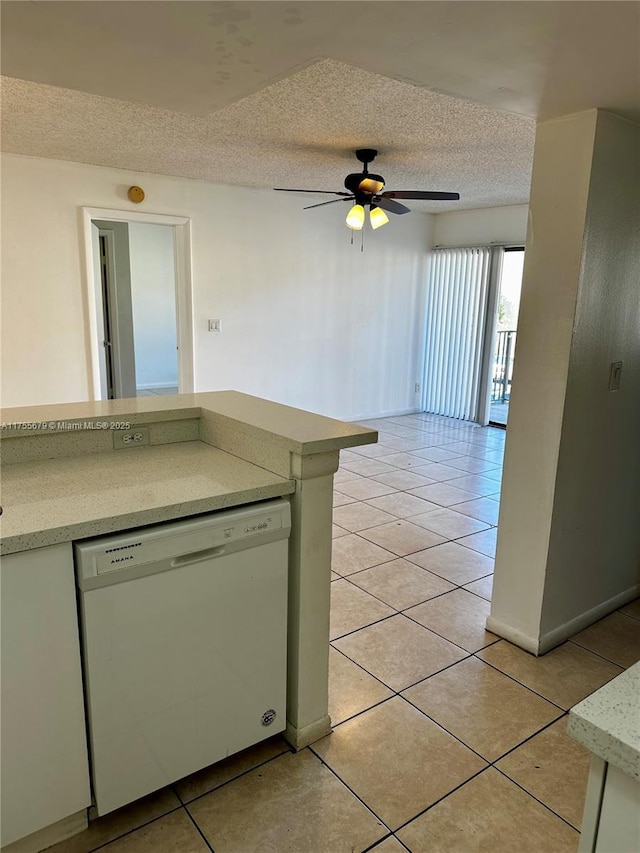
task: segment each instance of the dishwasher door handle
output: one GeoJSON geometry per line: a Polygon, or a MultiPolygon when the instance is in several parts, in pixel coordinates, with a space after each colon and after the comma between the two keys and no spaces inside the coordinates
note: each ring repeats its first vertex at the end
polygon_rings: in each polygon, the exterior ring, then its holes
{"type": "Polygon", "coordinates": [[[226,551],[226,546],[222,545],[183,555],[173,558],[170,564],[171,568],[175,568],[201,562],[205,560],[218,557],[224,555],[226,551]]]}

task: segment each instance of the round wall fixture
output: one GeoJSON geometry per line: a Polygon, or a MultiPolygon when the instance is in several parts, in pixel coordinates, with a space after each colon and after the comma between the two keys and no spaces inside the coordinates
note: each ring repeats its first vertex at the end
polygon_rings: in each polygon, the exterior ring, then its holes
{"type": "Polygon", "coordinates": [[[131,186],[128,190],[128,196],[129,200],[135,203],[140,203],[145,199],[145,195],[144,191],[141,187],[137,186],[131,186]]]}

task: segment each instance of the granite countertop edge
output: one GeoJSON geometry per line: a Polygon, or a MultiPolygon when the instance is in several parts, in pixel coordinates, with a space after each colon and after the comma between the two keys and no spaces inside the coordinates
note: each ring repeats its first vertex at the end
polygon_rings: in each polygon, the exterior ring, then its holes
{"type": "Polygon", "coordinates": [[[189,441],[126,450],[30,461],[6,466],[2,482],[3,515],[0,519],[0,554],[4,555],[218,510],[291,494],[296,490],[295,480],[281,476],[265,468],[199,441],[189,441]]]}
{"type": "Polygon", "coordinates": [[[640,782],[640,661],[569,710],[568,733],[592,752],[640,782]]]}
{"type": "Polygon", "coordinates": [[[156,507],[152,507],[120,515],[88,520],[44,530],[32,531],[12,536],[3,537],[0,543],[0,557],[37,548],[74,541],[183,518],[200,514],[289,495],[295,491],[295,483],[292,479],[280,482],[204,498],[156,507]]]}

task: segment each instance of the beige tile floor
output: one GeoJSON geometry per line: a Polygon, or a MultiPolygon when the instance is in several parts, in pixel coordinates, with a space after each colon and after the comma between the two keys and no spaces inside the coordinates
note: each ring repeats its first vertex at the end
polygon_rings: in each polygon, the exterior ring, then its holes
{"type": "Polygon", "coordinates": [[[368,422],[379,431],[379,443],[343,453],[335,482],[330,669],[330,707],[334,733],[295,755],[278,736],[95,822],[83,834],[52,849],[57,853],[88,853],[99,848],[107,853],[201,853],[352,853],[356,851],[431,853],[558,853],[577,850],[589,759],[587,751],[566,735],[566,710],[640,658],[640,601],[632,602],[538,660],[484,630],[491,594],[504,432],[429,415],[411,415],[368,422]]]}

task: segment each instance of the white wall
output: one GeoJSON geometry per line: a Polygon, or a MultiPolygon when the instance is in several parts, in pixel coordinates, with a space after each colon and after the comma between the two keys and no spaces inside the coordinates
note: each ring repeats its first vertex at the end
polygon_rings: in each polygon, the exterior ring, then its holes
{"type": "Polygon", "coordinates": [[[467,210],[438,214],[435,218],[435,226],[433,235],[434,245],[449,247],[466,247],[486,245],[493,242],[511,244],[524,244],[527,226],[528,205],[518,205],[467,210]]]}
{"type": "Polygon", "coordinates": [[[640,126],[601,110],[598,115],[564,410],[541,624],[542,636],[606,601],[635,594],[640,584],[640,528],[638,514],[640,503],[640,126]],[[620,391],[609,392],[610,365],[618,360],[624,362],[620,391]]]}
{"type": "Polygon", "coordinates": [[[605,113],[592,110],[539,124],[536,137],[529,224],[512,393],[506,447],[490,628],[534,652],[544,651],[633,596],[639,582],[640,542],[637,508],[640,503],[640,373],[640,311],[637,291],[640,223],[637,157],[639,127],[605,113]],[[624,361],[624,385],[618,393],[608,392],[610,362],[624,361]]]}
{"type": "Polygon", "coordinates": [[[131,295],[133,319],[136,383],[138,389],[178,386],[175,276],[174,253],[174,235],[172,226],[133,222],[129,226],[129,249],[131,276],[131,295]]]}
{"type": "Polygon", "coordinates": [[[364,253],[359,252],[359,235],[351,247],[341,204],[303,212],[307,197],[5,154],[2,159],[3,201],[3,406],[14,406],[88,399],[89,389],[87,314],[81,247],[80,206],[187,216],[192,220],[193,277],[196,390],[235,389],[338,417],[351,418],[415,409],[420,401],[413,384],[421,379],[423,348],[423,298],[427,249],[431,246],[432,217],[416,212],[398,219],[376,232],[366,231],[364,253]],[[142,185],[148,197],[140,206],[131,204],[125,194],[131,184],[142,185]],[[207,318],[222,318],[223,333],[207,333],[207,318]]]}

